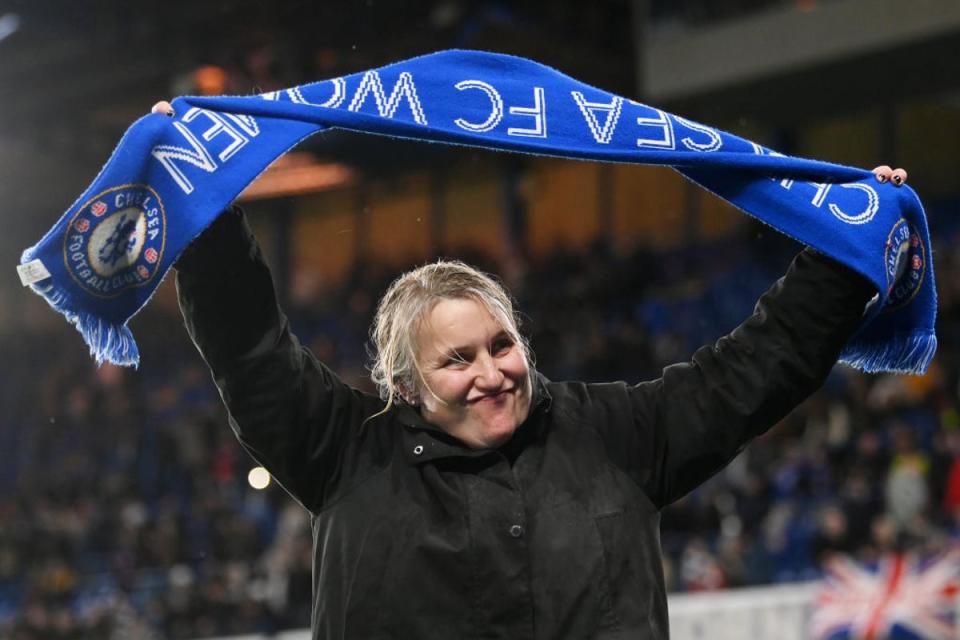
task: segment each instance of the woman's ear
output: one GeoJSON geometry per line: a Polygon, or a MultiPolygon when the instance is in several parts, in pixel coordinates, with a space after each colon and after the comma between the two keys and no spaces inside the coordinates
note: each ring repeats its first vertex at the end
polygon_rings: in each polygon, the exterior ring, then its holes
{"type": "Polygon", "coordinates": [[[398,392],[406,403],[415,407],[419,405],[419,397],[417,393],[413,392],[407,384],[399,383],[398,386],[398,392]]]}

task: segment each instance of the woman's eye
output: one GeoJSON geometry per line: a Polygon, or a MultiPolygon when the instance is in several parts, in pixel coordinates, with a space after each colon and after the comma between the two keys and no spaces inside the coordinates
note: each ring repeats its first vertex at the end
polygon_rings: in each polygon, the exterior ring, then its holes
{"type": "Polygon", "coordinates": [[[506,352],[513,346],[513,342],[507,339],[503,339],[495,342],[493,346],[493,354],[502,354],[506,352]]]}

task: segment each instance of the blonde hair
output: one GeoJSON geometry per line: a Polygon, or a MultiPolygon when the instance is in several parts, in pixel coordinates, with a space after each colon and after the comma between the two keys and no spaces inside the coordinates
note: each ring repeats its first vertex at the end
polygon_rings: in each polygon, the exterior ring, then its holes
{"type": "Polygon", "coordinates": [[[526,360],[530,361],[529,345],[519,332],[519,319],[510,296],[502,285],[493,277],[458,260],[441,260],[420,267],[403,274],[392,283],[380,301],[371,330],[372,350],[371,378],[377,386],[381,398],[387,401],[384,413],[394,404],[397,394],[415,395],[426,384],[419,367],[417,355],[417,336],[428,314],[439,301],[450,299],[472,299],[483,305],[509,336],[521,349],[526,360]]]}

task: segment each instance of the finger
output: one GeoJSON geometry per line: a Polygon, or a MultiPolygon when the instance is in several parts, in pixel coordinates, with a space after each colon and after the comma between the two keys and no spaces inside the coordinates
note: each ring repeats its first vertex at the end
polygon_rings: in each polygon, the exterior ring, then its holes
{"type": "Polygon", "coordinates": [[[151,113],[161,113],[170,116],[174,115],[174,111],[172,105],[167,101],[158,101],[151,109],[151,113]]]}
{"type": "Polygon", "coordinates": [[[888,181],[891,177],[893,171],[891,167],[887,165],[881,165],[874,168],[873,172],[879,182],[884,183],[888,181]]]}
{"type": "Polygon", "coordinates": [[[907,173],[903,168],[898,168],[893,171],[891,176],[891,180],[894,185],[899,186],[905,183],[907,179],[907,173]]]}

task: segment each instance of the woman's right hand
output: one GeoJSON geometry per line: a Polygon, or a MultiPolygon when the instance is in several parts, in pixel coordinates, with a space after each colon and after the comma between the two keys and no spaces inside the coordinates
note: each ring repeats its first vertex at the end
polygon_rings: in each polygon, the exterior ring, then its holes
{"type": "Polygon", "coordinates": [[[882,183],[889,181],[895,186],[899,187],[905,183],[907,179],[907,172],[901,168],[892,169],[889,165],[881,165],[871,170],[875,175],[877,180],[882,183]]]}

